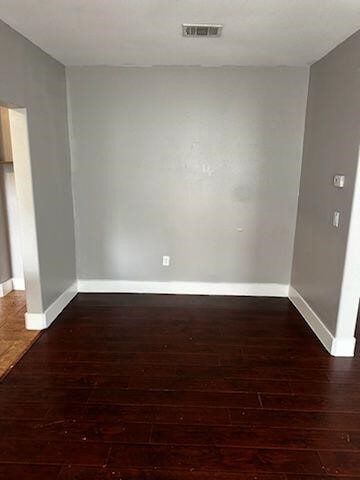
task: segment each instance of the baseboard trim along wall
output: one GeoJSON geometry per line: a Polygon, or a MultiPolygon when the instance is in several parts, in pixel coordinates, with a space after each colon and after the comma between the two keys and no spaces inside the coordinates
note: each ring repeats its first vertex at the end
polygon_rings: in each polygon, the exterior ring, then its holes
{"type": "Polygon", "coordinates": [[[13,284],[12,279],[10,279],[1,283],[0,284],[0,297],[4,297],[5,296],[13,290],[13,284]]]}
{"type": "Polygon", "coordinates": [[[260,283],[222,283],[200,282],[179,282],[181,281],[165,282],[128,281],[108,280],[90,280],[80,279],[78,282],[78,291],[82,293],[143,293],[166,294],[212,295],[254,296],[263,296],[284,297],[288,297],[288,285],[280,284],[260,283]]]}
{"type": "Polygon", "coordinates": [[[25,325],[28,330],[40,330],[48,328],[57,317],[77,294],[77,284],[76,282],[67,289],[48,307],[44,313],[25,313],[25,325]]]}
{"type": "Polygon", "coordinates": [[[5,296],[9,293],[14,290],[16,291],[25,290],[25,284],[24,279],[20,278],[10,278],[10,279],[2,283],[0,283],[0,297],[4,297],[5,296]]]}
{"type": "Polygon", "coordinates": [[[310,327],[331,355],[342,357],[351,357],[354,355],[355,345],[356,341],[354,337],[344,338],[340,338],[334,337],[332,333],[330,332],[316,313],[296,289],[290,286],[289,289],[289,299],[297,309],[306,321],[310,327]]]}
{"type": "Polygon", "coordinates": [[[12,278],[13,290],[18,291],[24,291],[25,289],[25,283],[24,278],[12,278]]]}

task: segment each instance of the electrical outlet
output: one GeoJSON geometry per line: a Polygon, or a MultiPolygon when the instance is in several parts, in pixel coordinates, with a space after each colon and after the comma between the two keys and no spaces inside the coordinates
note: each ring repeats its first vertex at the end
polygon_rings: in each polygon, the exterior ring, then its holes
{"type": "Polygon", "coordinates": [[[335,175],[333,179],[333,183],[335,187],[339,188],[343,188],[345,185],[345,176],[343,175],[335,175]]]}
{"type": "Polygon", "coordinates": [[[162,261],[162,265],[165,266],[169,266],[170,264],[170,256],[164,255],[162,261]]]}

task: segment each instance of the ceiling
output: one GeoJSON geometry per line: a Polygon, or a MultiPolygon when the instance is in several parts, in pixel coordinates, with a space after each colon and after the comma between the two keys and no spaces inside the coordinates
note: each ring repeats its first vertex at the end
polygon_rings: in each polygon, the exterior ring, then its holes
{"type": "Polygon", "coordinates": [[[338,44],[360,28],[360,0],[0,0],[0,18],[52,56],[67,65],[261,65],[308,65],[320,58],[338,44]],[[181,23],[224,23],[222,38],[182,38],[181,33],[181,23]]]}

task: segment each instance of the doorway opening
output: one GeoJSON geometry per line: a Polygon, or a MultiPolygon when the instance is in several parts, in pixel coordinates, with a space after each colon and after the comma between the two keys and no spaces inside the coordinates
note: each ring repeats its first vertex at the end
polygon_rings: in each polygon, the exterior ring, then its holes
{"type": "Polygon", "coordinates": [[[26,328],[26,313],[29,309],[29,305],[35,305],[37,293],[40,282],[36,238],[33,234],[35,230],[35,216],[33,208],[30,154],[26,109],[15,109],[0,103],[0,377],[6,373],[27,350],[39,334],[39,331],[31,331],[26,328]]]}

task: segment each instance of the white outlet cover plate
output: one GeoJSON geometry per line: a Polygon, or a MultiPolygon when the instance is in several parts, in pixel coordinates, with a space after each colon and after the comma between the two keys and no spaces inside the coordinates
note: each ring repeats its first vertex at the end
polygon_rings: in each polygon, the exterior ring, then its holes
{"type": "Polygon", "coordinates": [[[333,181],[334,186],[338,188],[343,188],[345,184],[345,176],[343,175],[335,175],[333,181]]]}
{"type": "Polygon", "coordinates": [[[170,264],[170,257],[168,256],[163,256],[163,258],[162,262],[163,266],[169,266],[170,264]]]}

